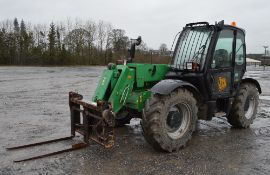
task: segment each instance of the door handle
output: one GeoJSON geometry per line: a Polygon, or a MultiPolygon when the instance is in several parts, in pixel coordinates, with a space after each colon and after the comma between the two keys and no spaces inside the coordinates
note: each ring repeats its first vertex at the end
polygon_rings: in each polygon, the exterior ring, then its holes
{"type": "Polygon", "coordinates": [[[212,74],[210,74],[211,82],[213,83],[214,82],[214,78],[212,74]]]}

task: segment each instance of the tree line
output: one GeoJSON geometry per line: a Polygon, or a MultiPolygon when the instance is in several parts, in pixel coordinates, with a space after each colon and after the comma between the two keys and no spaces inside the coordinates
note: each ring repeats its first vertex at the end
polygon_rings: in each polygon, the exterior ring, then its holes
{"type": "MultiPolygon", "coordinates": [[[[14,20],[6,20],[0,21],[0,65],[104,65],[110,62],[114,62],[119,59],[127,58],[127,51],[130,45],[130,39],[126,34],[125,30],[121,29],[113,28],[111,24],[101,20],[97,22],[90,20],[85,21],[79,20],[67,20],[64,22],[52,23],[48,26],[45,24],[32,24],[23,20],[23,19],[19,21],[16,17],[14,20]]],[[[150,62],[144,59],[149,58],[150,55],[148,46],[143,42],[137,49],[138,58],[143,62],[150,62]]]]}

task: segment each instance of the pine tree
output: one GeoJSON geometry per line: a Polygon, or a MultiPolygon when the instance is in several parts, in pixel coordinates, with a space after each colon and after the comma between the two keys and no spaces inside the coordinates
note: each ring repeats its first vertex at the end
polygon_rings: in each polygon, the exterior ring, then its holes
{"type": "Polygon", "coordinates": [[[57,27],[56,34],[56,44],[57,54],[58,56],[61,52],[61,36],[59,27],[57,27]]]}
{"type": "Polygon", "coordinates": [[[51,58],[56,55],[55,54],[56,37],[56,32],[54,23],[51,23],[50,26],[50,30],[48,35],[49,45],[49,55],[51,58]]]}
{"type": "Polygon", "coordinates": [[[18,64],[20,61],[21,60],[20,55],[21,55],[20,52],[21,52],[20,49],[21,51],[20,42],[20,28],[17,18],[15,18],[13,22],[14,27],[13,28],[14,32],[13,37],[13,45],[15,58],[14,58],[16,63],[18,64]]]}
{"type": "Polygon", "coordinates": [[[3,64],[5,64],[6,63],[4,49],[5,51],[4,38],[4,34],[5,34],[3,30],[0,30],[0,65],[3,64]]]}
{"type": "Polygon", "coordinates": [[[15,18],[13,23],[14,25],[14,31],[15,33],[19,33],[20,31],[19,23],[18,22],[17,18],[15,18]]]}
{"type": "Polygon", "coordinates": [[[27,60],[28,52],[29,45],[30,41],[29,43],[29,38],[28,34],[26,30],[26,26],[24,20],[21,20],[20,27],[20,62],[21,64],[25,64],[26,58],[27,60]]]}

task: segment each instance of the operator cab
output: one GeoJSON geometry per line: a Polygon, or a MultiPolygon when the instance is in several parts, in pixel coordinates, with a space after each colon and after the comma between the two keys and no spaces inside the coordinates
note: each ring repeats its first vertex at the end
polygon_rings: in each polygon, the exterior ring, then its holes
{"type": "Polygon", "coordinates": [[[246,56],[245,35],[245,31],[235,26],[235,22],[231,25],[224,25],[224,21],[211,25],[206,22],[190,23],[185,26],[178,39],[174,52],[171,65],[171,71],[167,74],[167,78],[174,79],[180,79],[190,83],[199,89],[205,100],[215,100],[219,98],[224,98],[233,96],[246,70],[246,56]]]}

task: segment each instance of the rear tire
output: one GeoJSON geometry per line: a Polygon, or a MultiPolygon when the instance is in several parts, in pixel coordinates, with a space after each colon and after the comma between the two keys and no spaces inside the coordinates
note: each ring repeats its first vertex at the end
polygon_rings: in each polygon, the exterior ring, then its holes
{"type": "Polygon", "coordinates": [[[191,139],[192,134],[195,129],[197,118],[197,113],[198,109],[196,105],[196,101],[191,92],[183,88],[181,88],[172,92],[168,95],[163,96],[156,94],[152,95],[147,101],[143,113],[141,123],[143,131],[143,134],[147,142],[157,150],[167,151],[170,152],[177,151],[181,148],[185,146],[187,142],[191,139]]]}
{"type": "Polygon", "coordinates": [[[237,93],[229,115],[227,117],[228,121],[232,126],[240,128],[246,128],[250,126],[253,122],[256,117],[258,104],[259,94],[258,90],[254,84],[248,83],[244,83],[242,84],[241,84],[237,93]]]}

